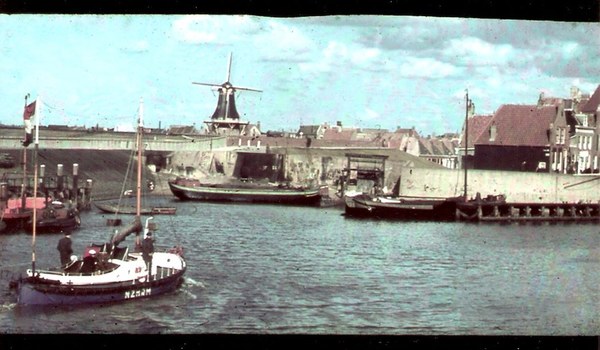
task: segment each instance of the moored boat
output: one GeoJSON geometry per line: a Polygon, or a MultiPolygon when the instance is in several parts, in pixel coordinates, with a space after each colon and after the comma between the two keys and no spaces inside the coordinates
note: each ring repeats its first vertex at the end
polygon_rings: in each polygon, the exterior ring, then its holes
{"type": "MultiPolygon", "coordinates": [[[[107,213],[136,215],[136,209],[135,205],[121,205],[114,203],[102,203],[94,202],[94,205],[101,211],[107,213]]],[[[155,206],[151,207],[145,207],[141,208],[140,215],[156,215],[160,214],[167,215],[172,215],[176,214],[177,207],[167,206],[155,206]]]]}
{"type": "Polygon", "coordinates": [[[355,217],[367,217],[406,220],[424,220],[449,221],[455,219],[457,203],[462,202],[462,197],[452,197],[448,198],[438,197],[406,197],[400,196],[396,197],[378,196],[373,196],[363,194],[352,197],[350,196],[345,197],[345,215],[355,217]]]}
{"type": "MultiPolygon", "coordinates": [[[[54,201],[49,203],[42,209],[37,209],[36,222],[36,228],[38,233],[54,233],[64,231],[71,231],[79,228],[81,224],[81,220],[77,208],[70,206],[65,206],[61,201],[54,201]]],[[[32,232],[33,228],[33,216],[31,216],[27,223],[26,229],[32,232]]]]}
{"type": "Polygon", "coordinates": [[[269,184],[249,183],[240,181],[236,181],[223,184],[205,184],[196,179],[177,178],[177,179],[169,181],[169,187],[174,195],[182,200],[220,201],[233,202],[268,203],[298,205],[319,205],[322,195],[328,189],[324,186],[308,188],[300,186],[296,187],[280,184],[269,184]]]}

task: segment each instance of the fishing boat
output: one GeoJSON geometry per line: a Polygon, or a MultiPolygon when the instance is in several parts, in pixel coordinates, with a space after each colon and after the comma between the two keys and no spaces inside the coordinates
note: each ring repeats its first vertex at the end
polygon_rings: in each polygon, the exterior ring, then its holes
{"type": "Polygon", "coordinates": [[[155,251],[151,256],[151,261],[148,265],[138,250],[141,231],[147,234],[155,229],[155,225],[151,225],[152,217],[148,217],[142,226],[140,210],[141,206],[141,155],[143,127],[143,100],[140,104],[136,143],[138,151],[138,183],[136,195],[138,211],[132,224],[115,232],[110,241],[102,244],[94,244],[86,248],[82,258],[74,258],[63,267],[45,270],[37,270],[35,264],[35,245],[36,229],[33,230],[32,255],[32,267],[26,271],[26,277],[21,278],[14,283],[17,293],[17,305],[65,305],[119,302],[139,298],[148,298],[174,291],[181,285],[186,268],[186,262],[183,256],[183,251],[179,246],[163,251],[155,251]],[[136,245],[132,252],[127,246],[119,246],[131,233],[136,235],[136,245]]]}
{"type": "MultiPolygon", "coordinates": [[[[80,226],[81,221],[77,207],[70,204],[66,205],[61,201],[53,200],[46,194],[42,197],[38,195],[37,186],[32,196],[31,188],[27,183],[27,147],[30,143],[24,142],[22,180],[19,196],[14,189],[11,196],[8,182],[0,182],[0,218],[3,224],[0,231],[14,231],[22,229],[32,232],[34,221],[38,233],[45,233],[60,232],[64,230],[72,231],[80,226]],[[34,220],[34,212],[38,213],[34,220]]],[[[39,122],[40,104],[35,102],[27,104],[28,94],[25,98],[24,119],[27,121],[37,113],[36,118],[39,122]]],[[[38,156],[39,147],[37,143],[34,152],[34,168],[38,168],[38,156]]],[[[36,172],[33,182],[37,185],[39,178],[36,172]]],[[[26,128],[26,135],[32,132],[26,128]]],[[[36,130],[36,140],[38,137],[38,130],[36,130]]]]}
{"type": "MultiPolygon", "coordinates": [[[[55,233],[65,231],[72,231],[80,227],[81,223],[79,212],[76,207],[66,206],[62,201],[53,201],[48,203],[41,209],[37,209],[38,213],[36,216],[36,229],[38,233],[55,233]]],[[[31,216],[26,225],[27,230],[31,232],[33,231],[33,216],[31,216]]]]}
{"type": "Polygon", "coordinates": [[[383,218],[405,220],[421,220],[450,221],[455,219],[455,216],[457,204],[463,201],[462,197],[453,197],[449,198],[441,197],[419,197],[397,196],[372,196],[365,194],[361,194],[351,197],[345,197],[345,215],[353,217],[364,217],[383,218]]]}
{"type": "Polygon", "coordinates": [[[169,187],[173,194],[181,200],[191,200],[233,202],[264,203],[286,204],[293,205],[318,205],[322,197],[327,190],[326,186],[313,187],[293,186],[281,183],[258,183],[234,179],[226,183],[203,183],[197,179],[183,178],[179,177],[168,182],[169,187]]]}

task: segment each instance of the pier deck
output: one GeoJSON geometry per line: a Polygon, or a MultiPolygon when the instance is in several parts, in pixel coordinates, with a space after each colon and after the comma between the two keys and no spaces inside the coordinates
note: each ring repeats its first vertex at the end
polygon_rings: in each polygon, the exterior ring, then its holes
{"type": "Polygon", "coordinates": [[[570,221],[600,221],[600,203],[489,203],[483,202],[471,202],[458,204],[456,210],[456,219],[462,221],[570,221]]]}

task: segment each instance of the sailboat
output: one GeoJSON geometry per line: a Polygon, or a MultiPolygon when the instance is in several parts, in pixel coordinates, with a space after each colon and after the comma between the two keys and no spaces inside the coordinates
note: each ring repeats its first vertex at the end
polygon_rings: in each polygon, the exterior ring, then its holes
{"type": "Polygon", "coordinates": [[[16,281],[17,305],[38,305],[85,304],[119,302],[137,298],[147,298],[167,293],[175,290],[181,285],[187,265],[181,247],[175,247],[165,251],[155,251],[151,256],[150,269],[143,258],[142,253],[120,245],[129,235],[136,233],[136,246],[139,246],[139,236],[142,231],[146,234],[155,228],[150,222],[153,217],[148,217],[142,226],[141,213],[141,168],[143,116],[143,101],[140,101],[140,107],[137,130],[137,152],[138,158],[136,203],[137,201],[137,212],[132,224],[115,233],[108,242],[87,247],[83,258],[75,258],[58,270],[37,270],[35,264],[35,244],[36,230],[33,228],[32,251],[32,267],[26,271],[26,276],[16,281]]]}

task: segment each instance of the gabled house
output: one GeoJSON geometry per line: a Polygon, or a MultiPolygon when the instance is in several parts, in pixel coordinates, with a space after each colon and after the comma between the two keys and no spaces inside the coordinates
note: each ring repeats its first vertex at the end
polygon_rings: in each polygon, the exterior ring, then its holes
{"type": "Polygon", "coordinates": [[[551,127],[550,162],[550,171],[565,173],[581,173],[598,171],[598,157],[599,151],[597,114],[595,113],[600,96],[599,89],[591,99],[589,94],[584,94],[576,87],[572,87],[569,98],[546,97],[542,92],[538,101],[538,106],[553,106],[559,109],[559,114],[551,127]]]}
{"type": "Polygon", "coordinates": [[[570,144],[571,137],[574,133],[576,121],[572,114],[573,99],[566,99],[551,97],[546,97],[541,93],[537,103],[538,108],[543,107],[553,107],[559,111],[554,122],[549,125],[549,171],[553,172],[562,173],[570,172],[572,166],[570,144]]]}
{"type": "Polygon", "coordinates": [[[474,169],[548,172],[550,167],[550,147],[553,135],[552,127],[560,112],[558,106],[516,105],[503,105],[497,111],[481,135],[475,140],[474,169]]]}
{"type": "Polygon", "coordinates": [[[600,151],[600,126],[598,122],[600,115],[600,87],[599,85],[591,97],[584,96],[578,107],[574,112],[572,118],[574,126],[574,131],[570,139],[571,145],[570,149],[571,159],[571,172],[584,173],[598,173],[600,165],[599,163],[600,151]]]}
{"type": "Polygon", "coordinates": [[[473,168],[475,148],[474,147],[475,142],[482,134],[486,129],[493,117],[493,115],[472,115],[467,120],[467,134],[465,134],[465,124],[463,127],[459,144],[456,151],[460,163],[459,168],[464,169],[473,168]],[[466,149],[465,148],[465,141],[467,142],[466,149]]]}
{"type": "Polygon", "coordinates": [[[298,138],[304,138],[321,139],[323,136],[325,132],[326,128],[322,125],[301,125],[297,133],[298,138]]]}
{"type": "Polygon", "coordinates": [[[457,159],[456,148],[458,145],[458,141],[443,137],[441,138],[419,138],[418,142],[419,148],[419,157],[424,158],[432,162],[443,166],[450,169],[456,169],[458,165],[457,159]]]}

